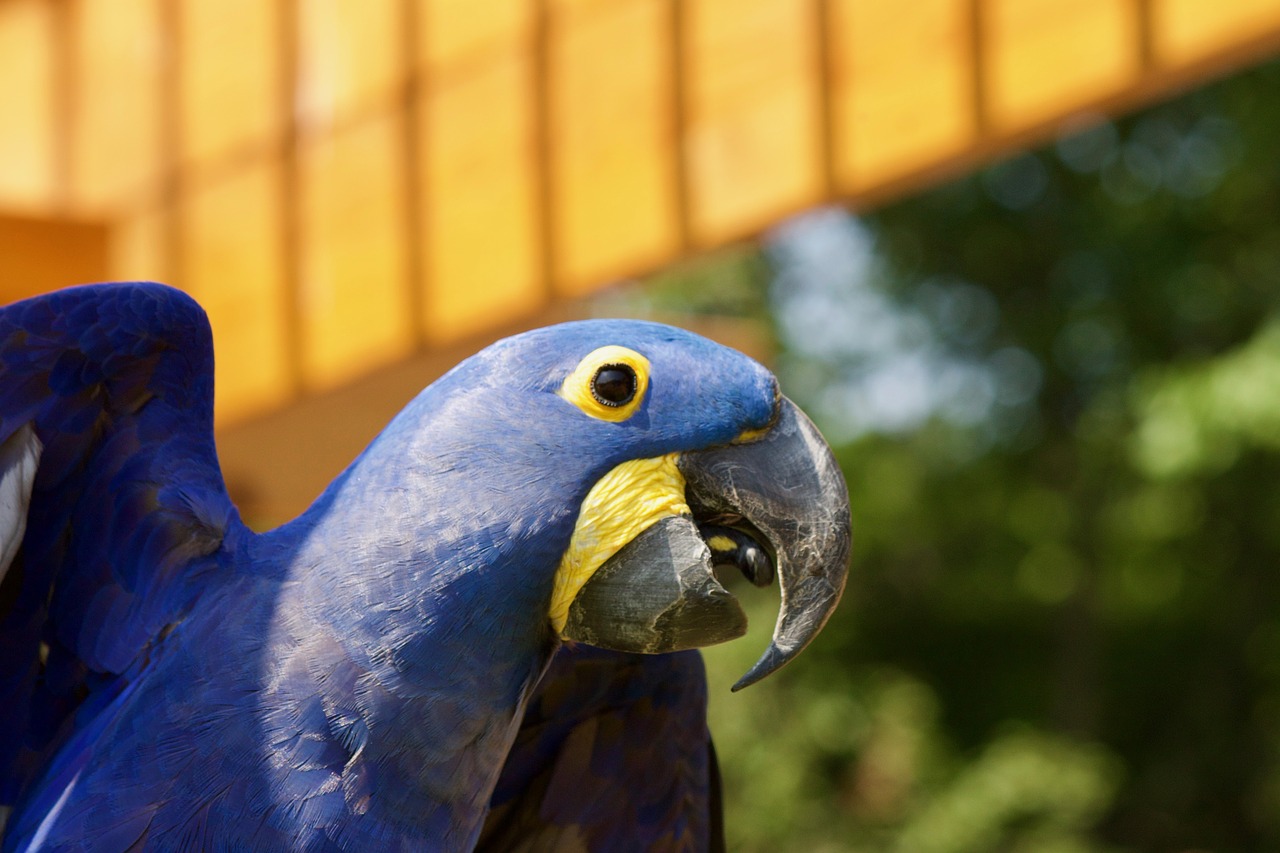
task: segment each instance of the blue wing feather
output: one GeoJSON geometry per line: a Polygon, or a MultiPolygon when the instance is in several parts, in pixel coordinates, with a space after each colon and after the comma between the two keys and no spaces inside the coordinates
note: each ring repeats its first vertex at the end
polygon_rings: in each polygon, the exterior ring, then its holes
{"type": "Polygon", "coordinates": [[[33,487],[22,546],[0,585],[0,689],[5,697],[0,714],[0,805],[13,803],[47,755],[74,730],[76,712],[94,692],[136,669],[165,626],[179,620],[202,583],[204,567],[238,518],[226,494],[213,444],[212,337],[203,309],[180,292],[154,283],[86,285],[0,308],[0,442],[30,423],[43,448],[33,487]]]}
{"type": "Polygon", "coordinates": [[[492,808],[477,849],[483,851],[583,849],[594,851],[702,851],[723,849],[718,776],[706,721],[706,684],[702,658],[696,651],[662,655],[632,655],[577,645],[559,650],[531,701],[492,798],[492,808]]]}

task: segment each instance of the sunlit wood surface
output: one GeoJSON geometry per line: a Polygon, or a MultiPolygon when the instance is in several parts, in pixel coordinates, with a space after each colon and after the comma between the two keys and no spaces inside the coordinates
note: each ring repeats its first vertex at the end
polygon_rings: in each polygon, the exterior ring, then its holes
{"type": "Polygon", "coordinates": [[[103,270],[109,267],[109,249],[110,233],[106,227],[98,223],[54,220],[0,214],[0,268],[5,300],[10,301],[33,296],[62,287],[69,282],[84,281],[100,277],[103,270]],[[75,251],[66,251],[69,246],[75,247],[75,251]]]}
{"type": "Polygon", "coordinates": [[[1119,113],[1273,53],[1280,45],[1280,0],[292,0],[0,0],[0,210],[51,224],[62,248],[23,237],[16,219],[0,220],[0,300],[83,278],[157,278],[188,289],[208,307],[217,334],[219,423],[240,423],[426,353],[524,322],[562,297],[578,296],[715,246],[754,236],[791,213],[830,201],[872,206],[1103,115],[1119,113]],[[58,224],[100,222],[97,232],[58,224]]]}

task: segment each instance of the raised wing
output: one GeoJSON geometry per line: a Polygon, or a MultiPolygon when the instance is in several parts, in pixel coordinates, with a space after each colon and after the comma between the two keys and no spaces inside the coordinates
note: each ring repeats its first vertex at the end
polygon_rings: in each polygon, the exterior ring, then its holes
{"type": "Polygon", "coordinates": [[[492,798],[492,808],[477,848],[481,851],[702,851],[723,849],[719,778],[706,721],[706,683],[701,655],[695,651],[658,655],[625,654],[579,645],[560,649],[530,702],[492,798]]]}
{"type": "Polygon", "coordinates": [[[12,804],[55,747],[145,664],[148,649],[185,611],[218,561],[225,533],[239,521],[223,485],[212,434],[212,340],[204,310],[181,292],[154,283],[81,286],[0,308],[0,697],[0,806],[12,804]]]}

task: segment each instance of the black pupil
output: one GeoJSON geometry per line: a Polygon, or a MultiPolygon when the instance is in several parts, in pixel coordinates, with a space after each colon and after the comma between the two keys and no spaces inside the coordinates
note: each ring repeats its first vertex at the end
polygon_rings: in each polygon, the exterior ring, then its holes
{"type": "Polygon", "coordinates": [[[636,378],[633,370],[625,365],[605,365],[598,370],[593,380],[592,391],[597,400],[608,406],[622,406],[634,397],[636,389],[636,378]]]}

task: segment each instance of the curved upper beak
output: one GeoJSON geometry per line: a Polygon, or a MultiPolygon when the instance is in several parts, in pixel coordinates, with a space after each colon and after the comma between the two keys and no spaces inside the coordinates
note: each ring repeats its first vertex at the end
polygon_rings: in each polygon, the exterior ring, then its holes
{"type": "Polygon", "coordinates": [[[657,653],[714,644],[745,634],[746,617],[736,599],[715,579],[714,564],[737,563],[756,583],[768,583],[771,567],[779,579],[782,601],[772,641],[758,662],[733,686],[735,691],[763,678],[794,658],[818,633],[835,608],[845,584],[852,537],[846,484],[830,449],[812,422],[790,401],[782,397],[774,424],[756,441],[682,454],[677,464],[686,481],[686,499],[694,517],[671,516],[648,528],[604,563],[573,600],[563,634],[566,638],[621,651],[657,653]],[[733,537],[717,535],[713,531],[733,532],[733,537]]]}

